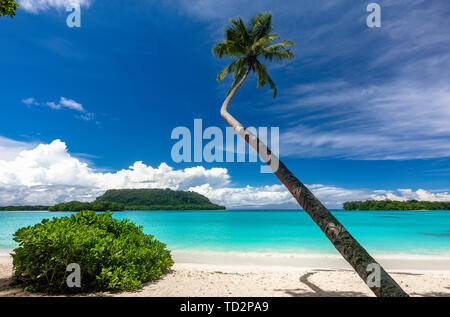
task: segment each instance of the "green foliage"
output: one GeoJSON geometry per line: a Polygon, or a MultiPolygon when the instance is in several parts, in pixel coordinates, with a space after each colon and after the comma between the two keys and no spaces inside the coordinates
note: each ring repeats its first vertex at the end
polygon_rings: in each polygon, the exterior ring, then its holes
{"type": "Polygon", "coordinates": [[[16,13],[15,12],[16,10],[19,6],[16,1],[12,0],[0,0],[0,17],[5,16],[9,16],[12,18],[14,17],[16,13]]]}
{"type": "Polygon", "coordinates": [[[70,201],[72,202],[57,204],[48,208],[49,211],[80,211],[84,210],[103,211],[119,211],[124,210],[125,206],[119,203],[102,201],[103,202],[91,202],[93,203],[86,202],[70,201]]]}
{"type": "Polygon", "coordinates": [[[0,207],[0,211],[41,211],[48,210],[49,206],[35,205],[37,206],[10,206],[0,207]]]}
{"type": "Polygon", "coordinates": [[[112,202],[125,205],[125,210],[214,210],[225,209],[224,207],[211,203],[208,198],[200,194],[194,192],[180,191],[175,191],[168,189],[122,189],[120,190],[108,190],[101,196],[96,199],[94,203],[107,202],[112,202]]]}
{"type": "Polygon", "coordinates": [[[274,92],[274,99],[277,95],[277,88],[268,73],[266,66],[261,64],[258,58],[261,57],[269,61],[281,61],[285,59],[293,59],[294,55],[290,48],[296,44],[290,41],[282,41],[279,35],[275,33],[271,33],[273,29],[271,13],[265,12],[254,18],[246,25],[240,17],[230,20],[231,25],[227,26],[225,30],[225,40],[213,47],[212,52],[216,57],[221,58],[228,56],[236,59],[218,74],[217,79],[220,82],[229,74],[233,73],[233,83],[228,93],[237,85],[247,72],[252,71],[256,73],[258,80],[257,87],[263,87],[267,84],[274,92]],[[274,43],[275,40],[281,40],[277,43],[274,43]]]}
{"type": "Polygon", "coordinates": [[[370,200],[366,201],[361,201],[345,202],[342,207],[346,210],[450,210],[450,202],[433,202],[412,200],[406,201],[378,200],[370,200]]]}
{"type": "Polygon", "coordinates": [[[83,211],[67,217],[47,219],[36,225],[19,229],[14,235],[14,240],[19,243],[19,247],[14,250],[13,261],[15,272],[13,278],[15,282],[24,286],[25,290],[33,292],[64,293],[96,291],[115,291],[134,290],[139,288],[146,282],[158,279],[173,263],[170,252],[164,244],[154,239],[153,236],[144,234],[141,227],[131,223],[127,220],[115,220],[110,213],[97,214],[93,211],[83,211]],[[66,268],[69,263],[78,263],[81,268],[81,288],[69,288],[66,283],[67,275],[66,268]]]}
{"type": "Polygon", "coordinates": [[[13,211],[32,210],[65,211],[76,212],[84,210],[103,211],[143,210],[222,210],[226,207],[211,203],[208,198],[195,192],[175,191],[168,189],[122,189],[120,190],[109,190],[99,197],[93,202],[85,202],[73,201],[52,206],[14,206],[0,207],[0,211],[5,210],[13,211]]]}

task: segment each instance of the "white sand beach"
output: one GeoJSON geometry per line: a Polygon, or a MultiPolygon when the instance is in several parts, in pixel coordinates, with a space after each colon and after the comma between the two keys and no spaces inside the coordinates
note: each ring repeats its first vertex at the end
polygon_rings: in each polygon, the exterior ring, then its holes
{"type": "MultiPolygon", "coordinates": [[[[257,297],[274,296],[302,297],[319,296],[374,296],[368,288],[344,260],[337,255],[310,255],[288,254],[196,252],[178,251],[172,253],[176,264],[160,280],[146,284],[143,288],[135,292],[127,292],[115,294],[105,293],[90,294],[89,296],[113,296],[164,297],[179,296],[183,297],[202,296],[236,297],[243,296],[257,297]]],[[[390,255],[377,257],[381,264],[391,273],[393,277],[410,296],[450,296],[450,258],[437,256],[390,255]]],[[[12,259],[8,256],[0,256],[0,296],[44,296],[40,294],[30,294],[17,287],[10,286],[12,273],[12,259]]]]}

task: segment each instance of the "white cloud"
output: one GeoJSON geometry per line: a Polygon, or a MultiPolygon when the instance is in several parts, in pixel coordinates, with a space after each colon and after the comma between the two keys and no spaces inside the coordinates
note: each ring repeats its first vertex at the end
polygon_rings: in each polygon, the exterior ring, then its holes
{"type": "Polygon", "coordinates": [[[121,188],[153,188],[157,187],[177,189],[188,187],[203,183],[209,183],[215,186],[228,184],[229,178],[227,170],[218,168],[206,169],[202,167],[187,168],[183,170],[175,170],[163,162],[157,169],[140,162],[136,162],[127,169],[121,170],[114,173],[99,173],[83,162],[69,154],[65,143],[59,140],[55,140],[49,144],[41,144],[30,150],[23,151],[11,161],[0,160],[0,183],[7,185],[11,184],[27,186],[58,185],[70,185],[102,188],[100,189],[121,188]]]}
{"type": "Polygon", "coordinates": [[[207,197],[212,201],[221,205],[225,205],[229,208],[266,208],[269,206],[280,206],[284,208],[288,207],[293,208],[299,208],[292,196],[283,185],[276,185],[256,187],[248,186],[241,188],[223,187],[225,188],[215,188],[209,184],[204,184],[202,185],[189,188],[189,190],[197,192],[207,197]]]}
{"type": "Polygon", "coordinates": [[[311,185],[306,185],[320,201],[326,206],[330,208],[342,208],[342,204],[347,201],[362,200],[370,199],[370,190],[364,189],[350,189],[342,188],[332,185],[315,184],[311,185]]]}
{"type": "Polygon", "coordinates": [[[87,113],[80,115],[79,118],[85,121],[90,121],[94,119],[95,115],[92,113],[87,113]]]}
{"type": "Polygon", "coordinates": [[[87,112],[84,108],[82,104],[79,103],[72,99],[69,99],[61,96],[59,102],[55,102],[53,101],[41,103],[30,97],[21,101],[28,106],[32,105],[49,107],[49,108],[57,110],[63,109],[67,109],[76,111],[82,113],[76,117],[85,121],[90,121],[96,118],[94,113],[87,112]]]}
{"type": "MultiPolygon", "coordinates": [[[[221,188],[215,188],[207,184],[206,184],[188,189],[194,191],[206,196],[212,201],[221,205],[225,205],[229,208],[281,208],[300,209],[299,205],[286,188],[282,185],[269,185],[258,187],[247,186],[243,188],[233,188],[229,187],[221,188]]],[[[349,201],[363,199],[371,199],[370,191],[366,190],[362,190],[346,189],[333,186],[318,184],[306,185],[322,203],[330,208],[341,208],[344,202],[349,201]]]]}
{"type": "Polygon", "coordinates": [[[34,98],[28,98],[23,100],[22,99],[22,103],[23,103],[27,105],[38,105],[39,103],[38,104],[34,98]]]}
{"type": "MultiPolygon", "coordinates": [[[[70,155],[64,142],[56,140],[48,144],[40,144],[32,149],[20,151],[13,159],[0,159],[0,192],[2,192],[0,204],[20,203],[24,202],[49,204],[64,201],[68,199],[93,200],[99,192],[115,188],[161,188],[184,189],[203,184],[210,184],[215,187],[223,187],[229,183],[229,176],[226,169],[218,168],[206,169],[200,166],[181,170],[176,170],[164,163],[155,168],[140,162],[136,162],[128,168],[112,173],[101,173],[90,167],[84,162],[70,155]]],[[[9,141],[6,145],[18,148],[22,144],[9,141]]]]}
{"type": "Polygon", "coordinates": [[[55,109],[57,110],[61,109],[61,105],[59,104],[54,103],[56,102],[46,102],[45,105],[53,109],[55,109]]]}
{"type": "Polygon", "coordinates": [[[309,157],[332,156],[354,159],[408,159],[450,157],[450,124],[450,88],[443,81],[426,84],[411,80],[407,81],[392,81],[387,84],[358,87],[341,81],[325,83],[302,85],[293,89],[293,94],[297,96],[297,101],[278,106],[272,110],[290,116],[295,125],[284,132],[280,138],[282,155],[297,155],[309,157]],[[300,113],[302,118],[296,118],[300,113]]]}
{"type": "Polygon", "coordinates": [[[17,0],[21,8],[27,11],[35,14],[42,11],[46,11],[52,9],[65,9],[67,5],[72,4],[79,5],[83,7],[89,7],[93,0],[17,0]]]}
{"type": "Polygon", "coordinates": [[[36,146],[36,144],[18,141],[7,138],[0,136],[0,161],[5,160],[5,161],[10,160],[12,160],[18,156],[18,154],[24,150],[28,150],[31,149],[36,146]]]}
{"type": "Polygon", "coordinates": [[[78,103],[75,101],[71,99],[67,99],[61,96],[60,101],[61,106],[74,110],[78,111],[83,112],[85,111],[80,103],[78,103]]]}
{"type": "Polygon", "coordinates": [[[42,204],[43,205],[51,205],[62,202],[66,202],[75,200],[82,201],[91,201],[96,197],[102,194],[105,191],[97,188],[75,186],[65,185],[67,186],[59,185],[25,186],[15,185],[2,185],[0,182],[0,206],[32,205],[42,204]]]}
{"type": "MultiPolygon", "coordinates": [[[[226,168],[215,168],[207,169],[201,166],[176,170],[163,162],[156,168],[139,161],[127,168],[114,172],[100,172],[89,166],[89,162],[83,161],[71,155],[68,151],[65,143],[59,140],[37,146],[0,137],[0,145],[1,153],[9,153],[0,157],[0,205],[45,204],[53,204],[72,200],[91,201],[108,189],[133,188],[170,188],[176,190],[191,190],[204,195],[214,202],[230,208],[300,208],[284,186],[278,184],[256,187],[248,185],[242,188],[230,186],[231,178],[226,168]]],[[[308,186],[315,195],[329,208],[341,208],[344,201],[372,199],[410,199],[440,201],[450,200],[449,192],[432,192],[421,189],[414,191],[410,189],[400,189],[396,191],[357,189],[348,189],[329,185],[313,184],[308,186]]]]}
{"type": "Polygon", "coordinates": [[[409,189],[399,189],[396,191],[388,191],[380,190],[374,191],[374,194],[371,194],[370,197],[375,200],[382,200],[386,199],[404,201],[408,200],[429,201],[433,201],[437,202],[441,201],[450,201],[450,193],[446,191],[432,192],[426,190],[420,189],[416,191],[409,189]]]}
{"type": "Polygon", "coordinates": [[[85,110],[81,104],[71,99],[68,99],[64,97],[61,97],[59,103],[52,102],[48,102],[44,104],[53,109],[58,109],[65,108],[81,112],[85,112],[85,110]]]}

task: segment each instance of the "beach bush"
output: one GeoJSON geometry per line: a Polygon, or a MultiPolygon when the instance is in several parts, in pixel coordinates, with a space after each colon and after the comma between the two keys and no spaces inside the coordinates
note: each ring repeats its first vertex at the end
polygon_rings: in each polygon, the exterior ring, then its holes
{"type": "Polygon", "coordinates": [[[144,234],[142,227],[128,221],[114,219],[109,212],[98,214],[93,211],[82,211],[68,217],[54,218],[50,220],[46,219],[35,225],[19,229],[14,235],[14,240],[20,244],[14,251],[13,258],[14,274],[13,279],[15,283],[23,285],[26,290],[31,292],[64,293],[99,291],[121,291],[138,289],[146,282],[158,279],[173,263],[170,252],[166,249],[166,245],[157,240],[151,235],[144,234]],[[67,266],[72,263],[78,264],[81,270],[81,287],[68,287],[67,278],[71,271],[67,272],[67,266]]]}

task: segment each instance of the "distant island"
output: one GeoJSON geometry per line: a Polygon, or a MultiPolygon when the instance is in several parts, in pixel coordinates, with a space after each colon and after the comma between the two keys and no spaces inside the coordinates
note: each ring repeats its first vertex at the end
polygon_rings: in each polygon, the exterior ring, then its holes
{"type": "Polygon", "coordinates": [[[70,202],[57,204],[52,206],[48,207],[48,211],[79,211],[83,210],[104,211],[121,211],[125,210],[125,205],[113,202],[86,202],[72,201],[70,202]]]}
{"type": "Polygon", "coordinates": [[[185,191],[176,191],[168,189],[123,189],[119,190],[108,190],[101,196],[96,199],[94,203],[108,202],[112,202],[124,205],[125,210],[222,210],[226,207],[214,204],[206,197],[195,192],[185,191]]]}
{"type": "Polygon", "coordinates": [[[47,211],[49,207],[50,206],[32,205],[27,205],[23,206],[8,206],[0,207],[0,211],[47,211]]]}
{"type": "Polygon", "coordinates": [[[38,211],[42,210],[55,211],[77,211],[86,210],[101,211],[148,210],[224,210],[226,207],[211,203],[208,198],[198,193],[186,191],[176,191],[169,189],[116,189],[114,190],[109,190],[92,202],[84,202],[74,201],[58,204],[51,206],[12,206],[0,207],[0,211],[38,211]]]}
{"type": "Polygon", "coordinates": [[[450,210],[450,202],[440,202],[420,201],[414,200],[404,201],[382,200],[369,200],[365,201],[359,201],[345,202],[343,205],[344,210],[450,210]]]}

